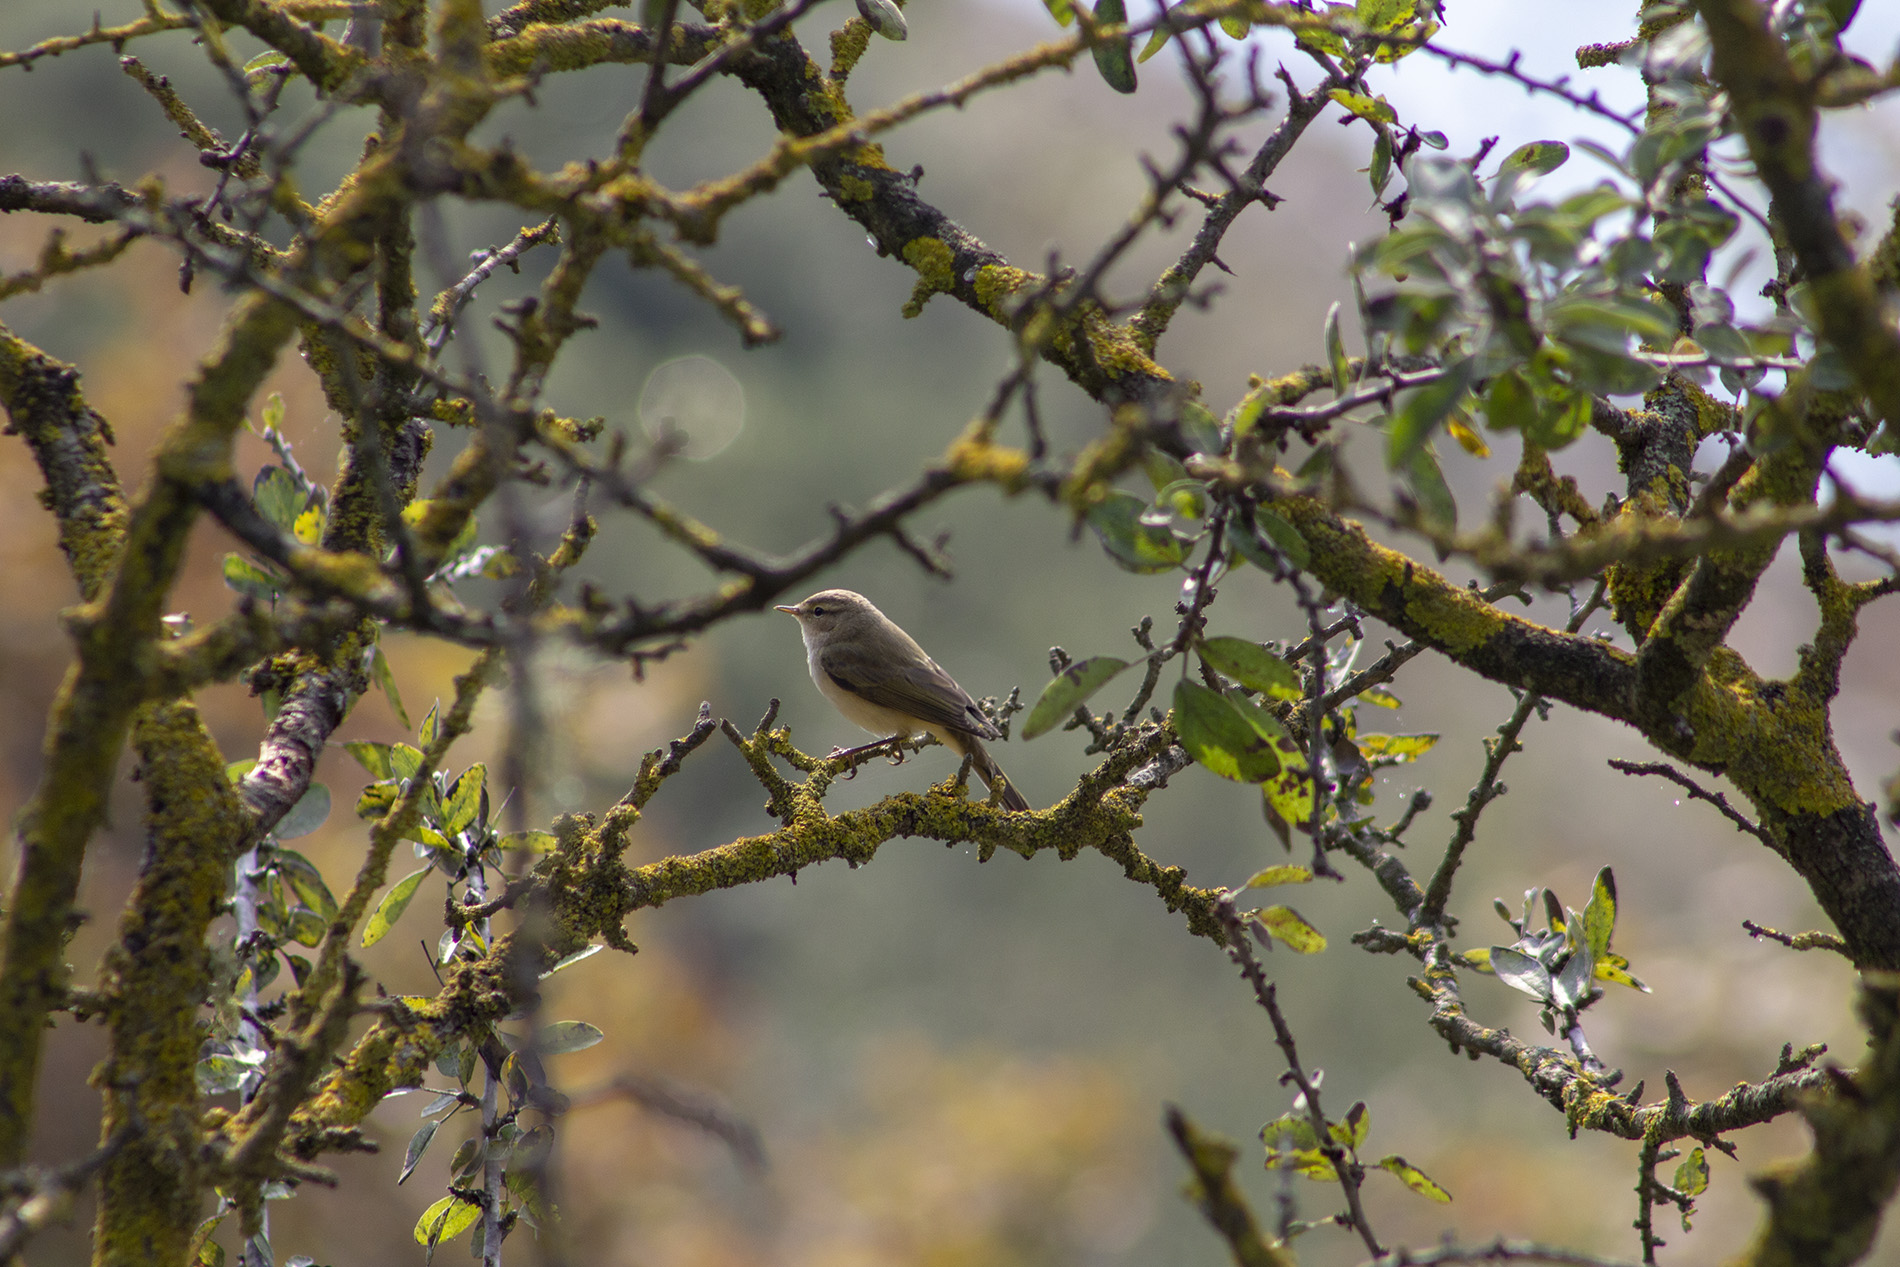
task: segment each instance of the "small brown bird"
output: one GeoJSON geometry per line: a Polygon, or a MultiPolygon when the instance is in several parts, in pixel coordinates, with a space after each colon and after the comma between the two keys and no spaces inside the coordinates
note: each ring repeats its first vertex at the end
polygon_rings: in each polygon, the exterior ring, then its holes
{"type": "Polygon", "coordinates": [[[848,720],[887,740],[929,732],[961,757],[968,756],[973,769],[992,790],[1001,787],[1001,804],[1013,812],[1032,808],[985,749],[982,740],[1002,737],[969,696],[914,640],[863,596],[849,590],[833,589],[816,593],[794,606],[775,607],[799,620],[806,648],[810,673],[819,690],[848,720]]]}

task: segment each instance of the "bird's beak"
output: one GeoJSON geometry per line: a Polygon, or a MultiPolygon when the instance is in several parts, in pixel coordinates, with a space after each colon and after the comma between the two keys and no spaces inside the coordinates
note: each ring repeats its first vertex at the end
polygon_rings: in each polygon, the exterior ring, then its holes
{"type": "Polygon", "coordinates": [[[773,609],[781,612],[792,615],[796,617],[798,613],[796,606],[776,605],[773,609]]]}

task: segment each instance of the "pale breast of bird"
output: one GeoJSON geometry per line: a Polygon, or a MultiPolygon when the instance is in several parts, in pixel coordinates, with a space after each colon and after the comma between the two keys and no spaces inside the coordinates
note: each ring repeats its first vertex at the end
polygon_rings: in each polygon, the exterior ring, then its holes
{"type": "Polygon", "coordinates": [[[820,692],[850,721],[868,732],[883,737],[902,735],[907,737],[923,732],[916,720],[903,713],[878,705],[847,689],[825,672],[820,660],[820,649],[810,628],[802,627],[803,639],[807,650],[809,673],[820,692]]]}

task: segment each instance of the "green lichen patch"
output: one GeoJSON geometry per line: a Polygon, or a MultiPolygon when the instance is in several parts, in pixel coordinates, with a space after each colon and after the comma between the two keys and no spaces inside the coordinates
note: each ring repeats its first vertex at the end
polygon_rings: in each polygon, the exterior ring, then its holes
{"type": "Polygon", "coordinates": [[[911,318],[920,315],[923,306],[934,293],[954,293],[954,252],[940,237],[918,237],[905,244],[899,254],[918,274],[918,280],[902,310],[904,317],[911,318]]]}

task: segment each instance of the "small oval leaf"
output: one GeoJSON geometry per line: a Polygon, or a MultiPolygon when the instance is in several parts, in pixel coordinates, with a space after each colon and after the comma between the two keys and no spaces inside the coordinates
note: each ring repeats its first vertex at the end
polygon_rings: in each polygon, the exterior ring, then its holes
{"type": "Polygon", "coordinates": [[[1301,685],[1300,670],[1264,646],[1238,637],[1222,636],[1203,639],[1198,646],[1200,654],[1214,670],[1253,690],[1267,692],[1280,688],[1298,692],[1301,685]]]}
{"type": "Polygon", "coordinates": [[[1260,783],[1280,772],[1280,760],[1271,742],[1254,727],[1227,696],[1184,679],[1173,692],[1174,726],[1184,748],[1199,763],[1219,776],[1245,783],[1260,783]]]}
{"type": "Polygon", "coordinates": [[[1379,1167],[1397,1176],[1408,1188],[1422,1196],[1439,1203],[1449,1203],[1452,1199],[1450,1194],[1423,1172],[1397,1155],[1391,1155],[1378,1162],[1379,1167]]]}
{"type": "MultiPolygon", "coordinates": [[[[1126,94],[1135,93],[1137,85],[1131,37],[1124,36],[1094,46],[1092,51],[1095,62],[1104,81],[1115,91],[1126,94]]],[[[1127,21],[1124,0],[1098,0],[1094,10],[1096,26],[1124,25],[1127,21]]]]}
{"type": "Polygon", "coordinates": [[[1314,954],[1323,951],[1327,944],[1324,935],[1289,906],[1275,905],[1252,913],[1254,919],[1277,939],[1299,954],[1314,954]]]}
{"type": "Polygon", "coordinates": [[[384,937],[406,909],[432,868],[425,867],[399,880],[385,895],[366,923],[361,943],[363,947],[372,946],[384,937]]]}
{"type": "Polygon", "coordinates": [[[453,1239],[465,1232],[478,1221],[481,1215],[480,1207],[450,1195],[435,1202],[425,1211],[415,1226],[413,1234],[417,1243],[430,1248],[453,1239]]]}
{"type": "Polygon", "coordinates": [[[570,1020],[556,1022],[544,1027],[537,1036],[537,1051],[542,1055],[555,1055],[582,1050],[598,1043],[604,1039],[604,1033],[598,1027],[583,1021],[570,1020]]]}
{"type": "Polygon", "coordinates": [[[1111,656],[1096,656],[1071,664],[1046,685],[1025,720],[1021,737],[1026,741],[1048,732],[1067,718],[1097,690],[1129,666],[1127,661],[1111,656]]]}

